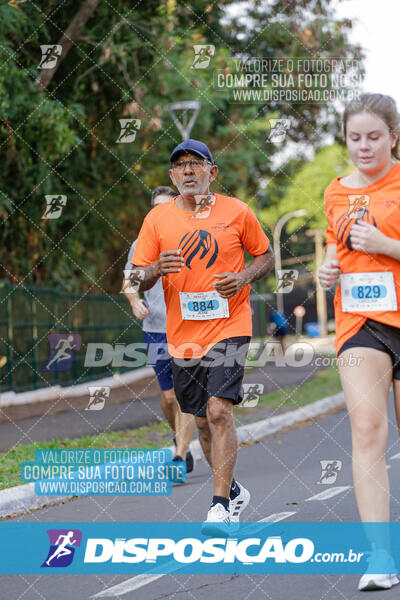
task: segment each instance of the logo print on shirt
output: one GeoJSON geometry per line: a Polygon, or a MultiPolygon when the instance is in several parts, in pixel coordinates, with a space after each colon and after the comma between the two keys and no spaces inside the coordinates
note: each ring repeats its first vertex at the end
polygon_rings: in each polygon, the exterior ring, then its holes
{"type": "Polygon", "coordinates": [[[190,218],[195,219],[205,219],[209,217],[211,212],[211,208],[216,204],[215,196],[209,194],[207,195],[196,195],[195,198],[196,204],[196,208],[193,214],[190,218]]]}
{"type": "Polygon", "coordinates": [[[348,197],[349,205],[348,212],[346,216],[351,219],[358,219],[363,217],[370,203],[370,196],[365,194],[349,194],[348,197]]]}
{"type": "Polygon", "coordinates": [[[178,246],[182,251],[182,255],[185,259],[185,266],[191,269],[191,262],[196,255],[200,253],[199,258],[201,260],[211,254],[205,268],[209,268],[215,261],[218,255],[218,246],[217,242],[208,231],[202,230],[194,230],[196,231],[186,233],[181,239],[178,246]]]}
{"type": "Polygon", "coordinates": [[[353,250],[350,239],[350,232],[353,225],[361,220],[377,227],[375,219],[368,209],[370,202],[370,196],[365,194],[350,194],[348,196],[349,206],[347,212],[339,217],[335,223],[336,235],[337,239],[350,250],[353,250]]]}

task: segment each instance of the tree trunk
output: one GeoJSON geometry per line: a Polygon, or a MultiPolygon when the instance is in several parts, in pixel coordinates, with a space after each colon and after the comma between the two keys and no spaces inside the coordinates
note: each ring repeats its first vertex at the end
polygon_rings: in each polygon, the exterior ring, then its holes
{"type": "Polygon", "coordinates": [[[60,39],[58,43],[62,48],[61,54],[58,58],[54,67],[50,69],[42,69],[35,82],[37,86],[43,90],[47,88],[59,66],[68,53],[73,43],[77,40],[82,29],[97,7],[100,0],[85,0],[72,21],[60,39]]]}

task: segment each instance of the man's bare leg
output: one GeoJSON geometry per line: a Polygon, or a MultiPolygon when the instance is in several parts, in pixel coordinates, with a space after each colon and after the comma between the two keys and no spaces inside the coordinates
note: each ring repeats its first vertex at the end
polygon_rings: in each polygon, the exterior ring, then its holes
{"type": "Polygon", "coordinates": [[[195,426],[195,421],[193,415],[188,413],[182,413],[178,403],[178,409],[176,415],[176,422],[175,435],[176,441],[177,455],[185,459],[188,451],[191,440],[192,440],[195,426]]]}
{"type": "Polygon", "coordinates": [[[177,400],[176,400],[173,388],[169,390],[161,391],[161,407],[164,414],[172,430],[175,435],[175,429],[177,406],[177,400]]]}
{"type": "Polygon", "coordinates": [[[205,456],[213,471],[214,481],[214,496],[220,496],[225,498],[229,498],[229,496],[237,454],[237,440],[236,431],[233,420],[233,408],[231,400],[215,397],[211,397],[208,402],[207,407],[207,418],[196,417],[196,421],[199,431],[199,439],[205,456]]]}
{"type": "Polygon", "coordinates": [[[211,431],[206,417],[195,417],[196,424],[198,429],[199,439],[204,455],[207,461],[212,469],[211,450],[211,431]]]}
{"type": "Polygon", "coordinates": [[[238,445],[236,431],[233,418],[233,405],[231,400],[214,396],[209,399],[207,406],[206,417],[195,417],[199,433],[199,440],[204,454],[213,472],[214,486],[213,498],[207,518],[202,529],[203,533],[212,534],[219,533],[219,528],[215,529],[212,523],[239,522],[241,513],[248,505],[250,501],[250,493],[234,479],[233,475],[236,462],[238,445]],[[221,504],[224,510],[220,508],[213,509],[221,504]]]}
{"type": "Polygon", "coordinates": [[[185,459],[193,435],[195,423],[193,415],[182,413],[176,398],[173,387],[169,390],[161,391],[161,406],[164,414],[174,434],[176,441],[177,455],[185,459]]]}
{"type": "Polygon", "coordinates": [[[237,457],[237,437],[236,430],[233,419],[233,406],[231,400],[217,397],[210,397],[207,406],[207,418],[211,432],[211,452],[214,480],[214,495],[229,498],[230,489],[237,457]]]}

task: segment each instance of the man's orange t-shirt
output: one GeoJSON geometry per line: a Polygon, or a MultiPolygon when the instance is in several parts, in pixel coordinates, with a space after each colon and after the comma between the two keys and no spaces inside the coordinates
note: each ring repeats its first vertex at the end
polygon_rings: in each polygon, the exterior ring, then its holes
{"type": "Polygon", "coordinates": [[[198,358],[204,355],[216,343],[229,337],[252,336],[251,310],[249,301],[250,285],[245,286],[239,293],[228,299],[230,317],[204,320],[182,320],[179,292],[202,292],[215,291],[213,284],[218,281],[213,275],[228,272],[240,272],[245,268],[244,255],[244,248],[253,256],[261,255],[268,250],[269,241],[255,216],[247,205],[236,198],[215,194],[215,204],[207,210],[196,213],[178,208],[174,199],[153,208],[144,220],[131,261],[136,266],[146,266],[158,260],[161,251],[181,249],[186,264],[179,273],[171,273],[162,277],[167,313],[167,337],[170,354],[177,358],[191,357],[198,358]],[[189,346],[193,350],[188,352],[189,346]]]}
{"type": "Polygon", "coordinates": [[[335,306],[336,334],[335,348],[337,353],[345,342],[361,329],[367,318],[389,325],[400,328],[400,261],[384,254],[372,254],[352,249],[350,241],[350,230],[356,221],[365,221],[376,227],[387,236],[400,241],[400,164],[395,163],[386,175],[374,183],[361,188],[350,188],[341,184],[339,178],[335,178],[325,190],[325,211],[329,225],[326,231],[326,244],[336,244],[341,273],[384,272],[388,271],[393,273],[398,309],[397,311],[343,312],[342,307],[340,283],[337,288],[334,302],[335,306]]]}

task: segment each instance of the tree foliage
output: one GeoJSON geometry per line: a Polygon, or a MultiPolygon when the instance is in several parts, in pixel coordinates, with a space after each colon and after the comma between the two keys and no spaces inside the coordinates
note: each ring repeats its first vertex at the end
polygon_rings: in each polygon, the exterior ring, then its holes
{"type": "MultiPolygon", "coordinates": [[[[216,90],[213,78],[217,69],[230,69],[235,56],[324,56],[353,57],[361,52],[349,44],[347,36],[351,23],[334,19],[329,0],[252,2],[245,20],[226,18],[227,0],[214,3],[149,0],[138,4],[124,1],[100,2],[85,24],[45,90],[37,84],[41,45],[58,43],[83,5],[83,0],[49,0],[44,7],[35,2],[0,6],[1,69],[0,86],[0,140],[3,150],[3,172],[0,184],[0,214],[2,221],[1,276],[14,282],[43,284],[73,291],[119,292],[123,265],[131,242],[135,238],[148,208],[150,193],[155,186],[168,184],[168,154],[181,139],[165,108],[168,103],[181,100],[201,100],[202,108],[191,135],[209,143],[221,171],[214,189],[237,197],[266,212],[265,219],[277,217],[287,186],[301,163],[295,160],[285,167],[290,178],[273,172],[273,156],[282,149],[266,143],[269,118],[290,115],[294,122],[289,137],[292,142],[305,142],[318,150],[328,133],[337,135],[337,118],[333,108],[322,105],[233,104],[227,91],[216,90]],[[193,44],[213,44],[216,49],[211,68],[193,70],[193,44]],[[43,219],[46,194],[66,194],[67,202],[59,219],[43,219]],[[141,125],[133,143],[117,143],[122,118],[140,119],[141,125]],[[263,194],[263,182],[275,179],[276,194],[263,194]]],[[[296,203],[296,193],[289,190],[285,203],[296,203]]],[[[330,167],[328,158],[321,167],[330,167]]]]}

